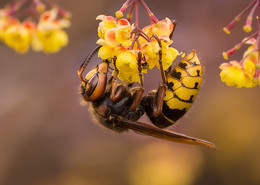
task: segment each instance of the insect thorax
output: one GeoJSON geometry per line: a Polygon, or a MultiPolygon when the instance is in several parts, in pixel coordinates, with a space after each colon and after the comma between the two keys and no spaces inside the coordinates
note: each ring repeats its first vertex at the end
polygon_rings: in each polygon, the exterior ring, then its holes
{"type": "Polygon", "coordinates": [[[145,111],[143,107],[140,105],[137,107],[135,111],[131,111],[131,106],[134,100],[133,96],[127,91],[116,101],[114,102],[110,100],[110,90],[107,90],[101,98],[96,101],[91,101],[92,107],[91,111],[96,119],[101,125],[105,127],[113,130],[117,132],[122,132],[127,130],[127,128],[122,126],[118,120],[118,118],[123,118],[126,120],[136,121],[143,115],[145,111]]]}

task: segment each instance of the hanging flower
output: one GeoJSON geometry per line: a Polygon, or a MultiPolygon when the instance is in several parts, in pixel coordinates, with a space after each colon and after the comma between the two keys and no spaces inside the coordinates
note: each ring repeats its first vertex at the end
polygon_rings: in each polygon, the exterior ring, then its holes
{"type": "Polygon", "coordinates": [[[102,39],[104,39],[106,32],[112,28],[116,28],[116,23],[115,19],[111,16],[100,15],[95,19],[98,20],[103,20],[99,23],[98,32],[98,36],[102,39]]]}
{"type": "Polygon", "coordinates": [[[65,31],[61,29],[71,26],[70,25],[70,23],[66,19],[58,20],[57,19],[58,11],[55,7],[49,11],[44,12],[40,18],[40,21],[37,27],[36,32],[34,39],[36,39],[36,41],[32,43],[35,50],[39,50],[41,47],[46,53],[55,52],[56,52],[60,50],[60,48],[66,46],[68,43],[68,37],[65,31]]]}
{"type": "Polygon", "coordinates": [[[41,1],[35,0],[37,1],[18,1],[11,4],[5,8],[0,10],[0,40],[1,40],[16,51],[20,53],[26,53],[31,45],[34,51],[43,51],[47,53],[56,52],[60,50],[60,48],[66,46],[68,43],[68,38],[67,33],[62,29],[70,27],[70,13],[62,9],[56,5],[49,10],[45,11],[48,6],[41,1]],[[25,6],[30,6],[30,8],[35,10],[36,17],[38,16],[41,18],[34,20],[29,13],[27,18],[23,21],[19,21],[19,19],[13,15],[20,11],[24,11],[27,7],[25,6]]]}
{"type": "MultiPolygon", "coordinates": [[[[133,8],[136,2],[133,1],[133,5],[128,14],[126,19],[123,18],[124,13],[131,1],[127,1],[120,10],[116,12],[116,17],[100,15],[95,19],[100,20],[98,28],[98,34],[99,38],[96,43],[103,46],[98,50],[98,56],[104,60],[110,60],[112,65],[114,64],[114,60],[116,60],[115,65],[119,72],[118,75],[119,79],[127,83],[139,82],[140,80],[139,72],[137,66],[137,57],[140,53],[141,55],[140,59],[142,64],[141,67],[146,73],[148,66],[150,70],[156,66],[160,70],[159,57],[159,51],[162,50],[162,60],[163,70],[168,69],[172,64],[172,63],[179,54],[178,50],[170,46],[173,42],[171,39],[175,24],[168,17],[160,21],[155,17],[147,7],[144,2],[141,3],[148,13],[151,23],[143,28],[144,29],[139,28],[138,22],[130,24],[132,16],[133,8]]],[[[136,17],[138,20],[138,13],[136,17]]]]}
{"type": "Polygon", "coordinates": [[[132,28],[129,26],[120,26],[117,30],[115,36],[115,38],[117,41],[118,42],[122,45],[126,47],[130,46],[132,43],[132,39],[131,34],[132,28]]]}
{"type": "MultiPolygon", "coordinates": [[[[244,38],[241,42],[237,44],[232,48],[225,52],[223,52],[223,57],[227,60],[229,56],[230,56],[241,48],[245,43],[250,45],[244,53],[242,58],[240,62],[234,61],[234,60],[229,63],[225,63],[221,64],[220,69],[222,69],[221,74],[220,72],[221,80],[229,86],[237,86],[238,88],[243,87],[248,87],[246,88],[255,87],[259,82],[259,67],[260,69],[259,60],[259,44],[260,40],[259,31],[259,26],[257,31],[248,37],[244,38]]],[[[252,32],[252,24],[253,18],[254,13],[257,8],[259,9],[260,1],[252,1],[249,5],[228,24],[228,26],[223,29],[229,35],[231,31],[240,20],[243,15],[251,8],[251,10],[248,15],[245,24],[243,28],[245,32],[252,32]]],[[[257,19],[258,23],[259,25],[259,19],[257,19]]],[[[258,16],[259,17],[260,13],[258,16]]]]}
{"type": "Polygon", "coordinates": [[[20,53],[26,53],[29,48],[31,41],[32,37],[31,36],[31,30],[25,27],[24,24],[19,23],[19,24],[10,25],[5,31],[4,41],[8,46],[12,48],[16,51],[20,53]]]}
{"type": "Polygon", "coordinates": [[[118,69],[119,73],[118,75],[119,79],[127,83],[139,82],[140,80],[138,69],[137,60],[135,55],[129,51],[127,51],[118,55],[116,62],[116,68],[118,69]]]}
{"type": "Polygon", "coordinates": [[[222,70],[220,74],[221,80],[229,86],[236,86],[237,88],[246,87],[248,87],[247,88],[256,86],[258,84],[253,80],[254,78],[255,70],[255,66],[253,62],[249,59],[245,61],[244,65],[242,65],[236,61],[232,61],[229,63],[223,63],[220,67],[222,70]]]}
{"type": "Polygon", "coordinates": [[[165,36],[169,37],[172,32],[174,27],[173,22],[168,18],[163,19],[165,20],[158,21],[158,22],[147,26],[142,29],[142,31],[148,35],[150,37],[152,37],[153,34],[157,35],[158,37],[165,36]]]}
{"type": "MultiPolygon", "coordinates": [[[[160,47],[157,41],[158,40],[153,40],[153,41],[147,44],[145,51],[146,51],[147,59],[148,64],[150,69],[151,69],[156,65],[158,69],[160,69],[159,62],[159,53],[160,47]]],[[[162,47],[162,58],[163,70],[165,70],[169,68],[172,64],[172,63],[179,54],[179,52],[174,48],[170,47],[163,41],[161,41],[162,47]]]]}

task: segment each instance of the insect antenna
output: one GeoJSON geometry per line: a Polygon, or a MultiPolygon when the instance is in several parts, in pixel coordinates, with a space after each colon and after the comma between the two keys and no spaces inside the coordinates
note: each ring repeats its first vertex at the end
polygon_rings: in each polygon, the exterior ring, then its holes
{"type": "Polygon", "coordinates": [[[80,79],[81,80],[86,83],[87,83],[83,77],[82,76],[83,73],[89,63],[93,57],[99,50],[101,47],[102,46],[97,46],[87,57],[82,64],[78,70],[78,75],[80,79]]]}

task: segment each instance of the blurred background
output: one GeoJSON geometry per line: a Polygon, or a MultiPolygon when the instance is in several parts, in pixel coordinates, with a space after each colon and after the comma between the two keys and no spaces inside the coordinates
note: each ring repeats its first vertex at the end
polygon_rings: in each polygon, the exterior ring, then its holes
{"type": "MultiPolygon", "coordinates": [[[[67,30],[69,35],[70,41],[69,45],[56,54],[46,54],[30,51],[23,55],[18,54],[0,42],[0,185],[7,185],[220,185],[246,185],[255,185],[260,184],[260,146],[258,142],[260,138],[259,103],[259,86],[251,89],[229,87],[220,81],[218,66],[223,62],[222,52],[229,49],[239,42],[247,35],[242,30],[246,15],[233,31],[231,35],[226,35],[222,30],[251,0],[177,0],[173,1],[163,0],[154,0],[146,1],[153,13],[160,19],[167,17],[177,20],[178,24],[173,38],[174,42],[173,46],[180,51],[188,52],[192,49],[196,49],[205,68],[203,83],[197,99],[189,112],[178,123],[174,130],[185,134],[214,142],[221,150],[215,151],[205,148],[168,142],[131,132],[120,135],[105,132],[94,124],[90,116],[87,106],[81,106],[78,91],[80,83],[76,71],[90,51],[96,47],[98,21],[94,20],[99,14],[113,15],[125,2],[121,0],[92,0],[57,0],[56,2],[72,13],[72,27],[67,30]]],[[[145,82],[146,92],[156,88],[161,79],[157,69],[145,75],[145,82]]],[[[230,58],[241,60],[244,47],[241,51],[230,58]]],[[[141,20],[143,25],[149,23],[146,17],[141,20]]],[[[11,1],[1,0],[0,7],[11,1]]],[[[140,121],[150,122],[145,116],[140,121]]],[[[97,64],[93,62],[90,67],[97,64]]]]}

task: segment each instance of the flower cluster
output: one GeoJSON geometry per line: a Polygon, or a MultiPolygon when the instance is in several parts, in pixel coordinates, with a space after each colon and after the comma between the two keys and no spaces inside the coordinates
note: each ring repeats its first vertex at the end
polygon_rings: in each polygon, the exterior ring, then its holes
{"type": "MultiPolygon", "coordinates": [[[[220,69],[222,69],[221,74],[220,72],[221,80],[224,82],[229,86],[237,86],[237,88],[244,87],[248,87],[246,88],[257,86],[260,81],[260,77],[256,75],[256,76],[254,75],[259,73],[257,69],[256,71],[256,66],[258,59],[258,52],[254,51],[253,53],[252,50],[254,48],[254,44],[252,44],[246,51],[244,54],[244,62],[240,63],[234,60],[229,63],[225,63],[221,64],[220,69]]],[[[256,40],[250,39],[254,41],[256,40]]]]}
{"type": "MultiPolygon", "coordinates": [[[[221,80],[229,86],[235,86],[238,88],[244,87],[248,88],[257,86],[259,84],[260,86],[260,70],[259,55],[260,33],[260,21],[257,17],[258,25],[258,31],[254,33],[250,36],[244,39],[238,44],[226,52],[223,52],[223,57],[227,60],[230,55],[231,55],[241,48],[245,43],[250,45],[246,51],[245,51],[243,56],[240,62],[233,60],[228,63],[224,63],[220,65],[220,69],[222,70],[220,74],[221,80]]],[[[243,28],[245,32],[251,32],[252,28],[252,23],[254,11],[258,8],[259,10],[258,17],[260,17],[260,0],[253,0],[239,15],[235,17],[235,19],[231,21],[229,25],[223,29],[229,35],[231,30],[239,21],[243,14],[244,15],[247,10],[252,9],[248,16],[245,24],[243,28]]]]}
{"type": "Polygon", "coordinates": [[[4,42],[8,46],[18,52],[23,53],[27,52],[30,47],[31,46],[34,51],[43,51],[47,53],[56,52],[60,50],[60,48],[66,46],[68,42],[68,38],[67,34],[63,29],[70,26],[70,13],[62,9],[55,5],[50,5],[50,10],[45,10],[47,5],[39,0],[28,1],[26,0],[20,0],[10,5],[3,9],[0,9],[0,41],[4,42]],[[25,17],[18,19],[19,15],[22,15],[26,13],[25,17]],[[31,8],[27,8],[28,5],[31,8]]]}
{"type": "Polygon", "coordinates": [[[162,48],[162,59],[163,71],[169,68],[174,60],[180,53],[174,48],[170,46],[173,42],[171,38],[175,25],[170,19],[166,18],[164,20],[158,21],[142,0],[141,2],[148,13],[151,23],[143,28],[142,29],[138,27],[138,14],[136,14],[136,20],[134,24],[131,24],[131,20],[133,7],[139,2],[133,0],[131,4],[128,0],[116,14],[117,17],[99,15],[96,19],[101,21],[98,28],[98,34],[99,38],[96,44],[102,45],[97,55],[104,60],[108,60],[115,61],[112,63],[118,71],[118,78],[127,83],[140,82],[139,70],[138,66],[147,66],[142,68],[142,72],[146,72],[147,68],[151,69],[157,66],[160,70],[159,59],[159,52],[162,48]],[[122,18],[123,14],[127,7],[131,7],[127,17],[128,19],[122,18]],[[138,56],[142,56],[139,62],[138,60],[138,56]]]}

